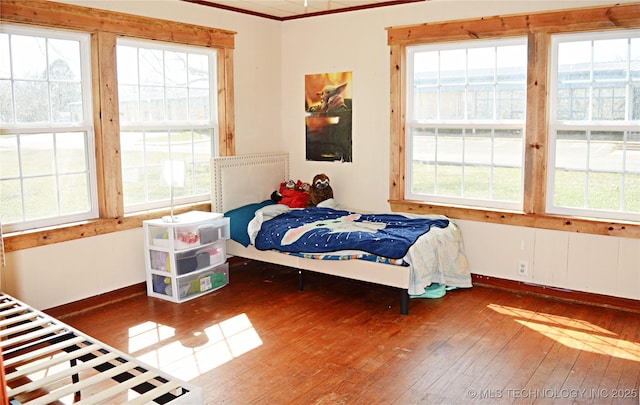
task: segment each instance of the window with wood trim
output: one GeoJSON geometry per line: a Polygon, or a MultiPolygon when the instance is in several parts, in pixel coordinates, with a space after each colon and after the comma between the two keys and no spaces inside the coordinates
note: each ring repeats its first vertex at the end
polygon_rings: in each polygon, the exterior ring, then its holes
{"type": "MultiPolygon", "coordinates": [[[[223,156],[235,154],[234,124],[233,53],[235,32],[210,27],[120,13],[111,11],[42,0],[2,0],[0,11],[0,26],[15,24],[25,27],[44,28],[85,35],[89,38],[90,54],[85,59],[91,61],[91,69],[87,77],[94,92],[89,104],[93,108],[83,117],[93,125],[95,145],[90,145],[87,140],[87,159],[95,158],[95,179],[91,179],[96,188],[94,199],[97,203],[97,211],[81,222],[62,221],[58,225],[43,228],[38,225],[25,232],[10,232],[3,213],[4,246],[7,252],[140,227],[143,220],[167,214],[171,211],[167,200],[155,211],[142,211],[125,215],[123,188],[123,172],[122,168],[120,136],[120,117],[116,68],[116,43],[118,38],[153,41],[197,48],[203,51],[212,51],[215,55],[215,69],[209,71],[215,76],[216,90],[214,101],[217,107],[211,120],[214,124],[213,136],[211,127],[206,130],[211,138],[207,151],[216,151],[223,156]]],[[[176,207],[176,213],[195,209],[206,210],[211,209],[208,201],[192,202],[176,207]]],[[[193,167],[201,168],[195,155],[202,153],[194,151],[193,167]]],[[[0,65],[6,61],[3,54],[0,58],[0,65]]],[[[6,112],[4,103],[0,115],[6,112]]],[[[80,128],[73,127],[74,132],[80,128]]]]}
{"type": "Polygon", "coordinates": [[[124,205],[125,213],[166,206],[173,199],[178,204],[210,200],[210,159],[217,154],[216,50],[127,39],[118,39],[117,44],[118,87],[120,119],[120,135],[124,205]]]}
{"type": "MultiPolygon", "coordinates": [[[[637,56],[635,32],[640,26],[640,8],[635,3],[591,8],[506,16],[387,28],[390,51],[390,105],[391,109],[390,202],[392,210],[444,214],[454,218],[579,232],[640,238],[640,224],[637,214],[638,188],[635,150],[638,122],[634,116],[637,106],[637,56]],[[517,208],[484,204],[473,204],[463,199],[438,199],[432,193],[415,193],[416,182],[413,176],[415,167],[414,142],[417,127],[431,124],[431,144],[423,145],[423,157],[438,152],[436,125],[415,119],[413,72],[411,68],[413,50],[428,46],[448,48],[455,43],[476,43],[527,36],[526,101],[523,127],[522,206],[517,208]],[[626,71],[606,72],[603,66],[612,66],[606,57],[585,74],[600,78],[579,83],[559,82],[555,88],[552,62],[553,36],[566,34],[601,35],[627,39],[626,71]],[[590,168],[585,164],[579,169],[561,164],[554,166],[559,152],[567,162],[566,142],[579,142],[587,163],[599,146],[615,147],[614,155],[590,168]],[[563,194],[553,194],[565,186],[553,188],[554,181],[562,178],[573,188],[572,193],[580,202],[567,204],[563,194]],[[589,114],[589,118],[576,118],[578,113],[589,114]],[[583,212],[577,206],[590,208],[583,212]],[[565,118],[556,119],[556,112],[565,118]],[[604,193],[606,198],[594,197],[604,193]],[[577,185],[576,176],[582,179],[577,185]],[[563,210],[553,210],[564,205],[563,210]]],[[[478,98],[466,90],[457,92],[464,105],[478,104],[478,98]]],[[[458,197],[466,193],[464,170],[457,170],[458,197]]],[[[464,150],[467,132],[458,130],[457,150],[464,150]]],[[[432,98],[423,108],[427,111],[437,108],[440,101],[432,98]]],[[[456,159],[458,166],[463,167],[466,163],[464,157],[456,159]]],[[[431,170],[441,163],[432,158],[431,170]]],[[[615,60],[619,67],[623,60],[615,60]]]]}
{"type": "Polygon", "coordinates": [[[498,208],[522,209],[523,148],[526,99],[526,37],[517,39],[501,39],[489,41],[470,41],[407,47],[407,115],[406,124],[407,164],[406,197],[413,200],[426,199],[436,202],[498,208]]]}
{"type": "Polygon", "coordinates": [[[558,214],[640,221],[640,30],[554,35],[552,39],[549,144],[549,170],[547,194],[547,212],[558,214]]]}
{"type": "Polygon", "coordinates": [[[56,30],[9,25],[3,25],[0,30],[0,212],[6,232],[54,225],[93,218],[98,214],[94,145],[94,131],[92,114],[89,35],[56,30]]]}

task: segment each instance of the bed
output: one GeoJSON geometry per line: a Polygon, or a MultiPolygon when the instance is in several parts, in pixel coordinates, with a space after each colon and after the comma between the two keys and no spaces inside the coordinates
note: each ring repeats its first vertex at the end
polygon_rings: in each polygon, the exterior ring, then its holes
{"type": "Polygon", "coordinates": [[[108,404],[119,403],[142,404],[203,404],[202,389],[177,379],[162,371],[147,365],[128,355],[111,347],[8,295],[0,292],[0,357],[2,369],[6,371],[4,393],[12,404],[55,404],[59,403],[108,404]]]}
{"type": "MultiPolygon", "coordinates": [[[[471,278],[460,232],[454,222],[443,216],[426,216],[392,213],[388,215],[400,215],[410,220],[446,221],[446,226],[431,226],[429,231],[420,235],[402,258],[387,258],[368,252],[361,252],[348,249],[320,254],[306,251],[284,253],[273,248],[262,250],[257,248],[252,239],[270,219],[282,217],[277,212],[282,211],[287,214],[297,210],[270,205],[269,196],[281,183],[290,179],[289,168],[289,158],[287,153],[266,153],[259,154],[212,158],[212,211],[223,213],[231,218],[231,238],[227,243],[227,254],[234,256],[282,265],[298,269],[298,289],[304,290],[304,271],[310,271],[389,286],[398,289],[400,293],[400,313],[407,316],[410,297],[428,297],[432,286],[444,288],[471,288],[471,278]],[[259,222],[257,231],[255,221],[259,222]]],[[[334,198],[319,204],[320,208],[338,215],[356,213],[339,205],[334,198]]],[[[357,213],[357,215],[370,215],[370,213],[357,213]]]]}

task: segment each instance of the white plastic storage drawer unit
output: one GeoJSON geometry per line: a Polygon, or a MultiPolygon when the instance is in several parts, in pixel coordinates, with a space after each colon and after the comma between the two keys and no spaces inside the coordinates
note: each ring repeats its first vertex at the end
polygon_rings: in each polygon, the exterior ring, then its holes
{"type": "Polygon", "coordinates": [[[172,222],[161,219],[148,220],[143,222],[145,242],[145,259],[147,279],[147,294],[151,296],[177,302],[182,302],[218,289],[228,284],[229,279],[228,265],[226,261],[226,241],[230,234],[230,220],[218,213],[193,211],[177,216],[172,222]]]}

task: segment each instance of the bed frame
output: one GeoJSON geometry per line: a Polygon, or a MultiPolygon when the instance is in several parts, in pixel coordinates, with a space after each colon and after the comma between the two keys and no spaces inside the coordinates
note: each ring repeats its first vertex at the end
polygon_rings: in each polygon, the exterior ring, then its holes
{"type": "MultiPolygon", "coordinates": [[[[285,153],[267,153],[259,154],[212,158],[212,211],[223,213],[241,206],[266,200],[281,183],[289,179],[289,155],[285,153]]],[[[227,240],[227,253],[234,256],[292,267],[298,269],[298,287],[301,292],[304,288],[304,270],[384,285],[400,289],[400,314],[408,315],[410,268],[405,266],[395,266],[360,260],[315,260],[279,253],[275,251],[261,251],[252,246],[246,247],[232,240],[227,240]]]]}
{"type": "Polygon", "coordinates": [[[14,399],[24,404],[42,404],[59,403],[60,399],[73,395],[74,403],[93,404],[99,403],[162,404],[203,404],[202,390],[145,364],[126,354],[108,346],[0,291],[0,348],[4,361],[2,366],[6,373],[5,378],[7,387],[2,386],[7,399],[14,399]]]}

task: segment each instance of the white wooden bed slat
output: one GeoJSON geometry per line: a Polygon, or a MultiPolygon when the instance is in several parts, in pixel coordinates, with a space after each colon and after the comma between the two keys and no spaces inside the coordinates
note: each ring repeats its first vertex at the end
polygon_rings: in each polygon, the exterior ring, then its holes
{"type": "Polygon", "coordinates": [[[55,332],[66,332],[65,328],[61,328],[61,327],[57,325],[53,325],[48,327],[40,329],[36,331],[5,340],[0,341],[0,347],[4,352],[5,347],[9,347],[17,344],[27,342],[51,334],[58,334],[55,332]]]}
{"type": "MultiPolygon", "coordinates": [[[[37,317],[37,315],[32,313],[27,313],[22,315],[18,315],[14,317],[0,321],[0,328],[4,328],[8,326],[9,325],[13,324],[37,317]]],[[[10,314],[4,313],[2,314],[6,316],[10,314]]]]}
{"type": "Polygon", "coordinates": [[[58,351],[71,345],[83,342],[85,339],[82,337],[76,337],[71,339],[35,350],[9,359],[5,359],[4,362],[6,368],[12,367],[16,364],[35,360],[42,357],[46,356],[51,353],[58,351]]]}
{"type": "MultiPolygon", "coordinates": [[[[7,309],[3,310],[3,315],[4,313],[7,317],[9,315],[13,315],[17,313],[25,312],[32,313],[31,311],[30,311],[26,308],[22,306],[18,306],[20,307],[16,307],[9,309],[7,309]]],[[[13,323],[13,318],[6,320],[8,324],[13,323]]],[[[3,309],[1,308],[0,308],[1,311],[3,309]]]]}
{"type": "MultiPolygon", "coordinates": [[[[0,310],[2,310],[5,308],[13,307],[14,305],[13,303],[9,302],[3,302],[1,303],[0,304],[0,310]]],[[[0,299],[5,299],[3,298],[8,297],[4,294],[1,294],[0,297],[0,299]]]]}
{"type": "Polygon", "coordinates": [[[21,324],[17,326],[7,329],[0,331],[0,338],[26,330],[32,329],[38,327],[44,327],[50,323],[49,321],[42,319],[38,319],[36,317],[29,317],[32,318],[36,318],[32,321],[28,323],[21,324]]]}
{"type": "Polygon", "coordinates": [[[72,394],[82,389],[109,379],[114,376],[128,371],[134,368],[136,364],[125,363],[106,371],[82,380],[75,384],[70,384],[31,401],[28,402],[24,405],[46,405],[67,395],[72,394]]]}
{"type": "Polygon", "coordinates": [[[72,352],[53,357],[46,361],[41,361],[37,362],[31,366],[25,367],[15,372],[6,374],[6,380],[10,381],[29,374],[32,374],[44,369],[53,367],[59,364],[68,362],[73,359],[77,359],[79,356],[96,351],[101,348],[99,344],[93,344],[91,345],[72,352]]]}
{"type": "MultiPolygon", "coordinates": [[[[15,396],[24,392],[32,391],[43,387],[54,382],[73,375],[90,369],[95,366],[109,361],[118,357],[118,353],[109,353],[103,356],[93,359],[87,362],[81,362],[73,366],[56,373],[21,386],[8,392],[8,396],[15,396]]],[[[6,381],[10,381],[8,377],[6,381]]]]}

